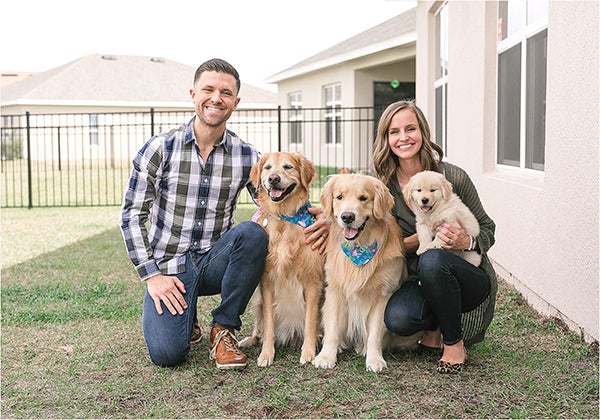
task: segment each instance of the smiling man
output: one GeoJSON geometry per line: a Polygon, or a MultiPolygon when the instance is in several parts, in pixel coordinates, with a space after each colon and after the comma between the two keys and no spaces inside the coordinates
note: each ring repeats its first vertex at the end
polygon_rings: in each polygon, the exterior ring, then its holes
{"type": "Polygon", "coordinates": [[[239,103],[240,78],[235,68],[222,59],[211,59],[197,68],[190,94],[195,107],[195,115],[187,124],[150,138],[133,159],[133,170],[123,201],[120,224],[128,254],[140,278],[146,285],[142,319],[142,327],[151,360],[158,366],[176,366],[186,359],[191,342],[200,341],[201,331],[196,322],[197,298],[202,295],[221,295],[220,304],[211,311],[210,355],[219,369],[243,369],[247,364],[247,358],[238,348],[234,333],[241,328],[241,318],[263,272],[269,239],[260,225],[245,221],[234,226],[233,215],[240,192],[245,188],[254,193],[249,177],[251,168],[260,156],[258,151],[225,127],[227,121],[239,103]]]}

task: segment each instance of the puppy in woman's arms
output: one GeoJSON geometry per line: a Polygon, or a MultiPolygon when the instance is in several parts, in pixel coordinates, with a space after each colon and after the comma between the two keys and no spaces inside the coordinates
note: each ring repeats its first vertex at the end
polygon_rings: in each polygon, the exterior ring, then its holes
{"type": "MultiPolygon", "coordinates": [[[[478,237],[480,229],[478,221],[470,210],[453,191],[452,184],[445,178],[443,174],[432,171],[423,171],[414,175],[403,189],[404,200],[416,216],[416,229],[420,245],[416,255],[420,255],[429,249],[444,248],[445,243],[437,235],[437,226],[442,222],[450,223],[459,226],[459,220],[462,224],[467,234],[474,238],[478,237]]],[[[475,250],[452,250],[448,250],[458,255],[475,266],[479,266],[482,256],[475,250]]]]}

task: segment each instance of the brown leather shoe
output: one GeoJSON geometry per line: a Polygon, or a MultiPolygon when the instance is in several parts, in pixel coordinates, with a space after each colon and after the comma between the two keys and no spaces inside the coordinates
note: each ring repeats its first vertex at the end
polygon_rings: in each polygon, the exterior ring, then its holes
{"type": "Polygon", "coordinates": [[[215,323],[215,324],[210,333],[210,360],[216,360],[216,366],[220,369],[244,369],[247,365],[247,356],[239,350],[237,341],[235,337],[233,329],[227,328],[215,323]]]}
{"type": "Polygon", "coordinates": [[[190,341],[191,344],[195,344],[200,342],[202,338],[202,331],[197,321],[196,323],[195,321],[190,341]]]}

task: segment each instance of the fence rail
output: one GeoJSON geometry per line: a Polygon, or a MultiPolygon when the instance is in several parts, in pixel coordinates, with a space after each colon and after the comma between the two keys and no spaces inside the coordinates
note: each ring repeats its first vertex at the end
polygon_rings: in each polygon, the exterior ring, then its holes
{"type": "MultiPolygon", "coordinates": [[[[2,208],[21,207],[119,206],[130,175],[132,159],[139,149],[151,136],[188,122],[194,112],[157,112],[151,109],[147,112],[82,114],[41,114],[3,115],[0,128],[0,169],[1,181],[0,204],[2,208]]],[[[336,108],[298,108],[280,109],[236,110],[228,122],[228,128],[263,152],[282,151],[301,152],[314,162],[321,176],[314,181],[319,191],[327,174],[339,172],[342,168],[352,171],[369,172],[378,109],[372,107],[336,108]]],[[[249,198],[243,194],[239,202],[249,202],[249,198]]]]}

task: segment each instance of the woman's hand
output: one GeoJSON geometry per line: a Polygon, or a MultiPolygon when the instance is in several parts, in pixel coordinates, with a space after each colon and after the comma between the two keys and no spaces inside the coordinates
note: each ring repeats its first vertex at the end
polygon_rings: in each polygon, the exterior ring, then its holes
{"type": "Polygon", "coordinates": [[[470,238],[466,231],[465,227],[461,220],[457,218],[456,221],[458,226],[445,222],[439,222],[434,226],[437,232],[436,234],[444,243],[445,241],[444,249],[451,250],[451,249],[458,250],[465,250],[469,248],[470,244],[470,238]]]}
{"type": "Polygon", "coordinates": [[[321,254],[325,251],[330,229],[330,221],[321,208],[313,207],[308,208],[309,213],[316,217],[315,223],[305,228],[304,232],[306,239],[306,243],[311,246],[312,251],[317,249],[320,254],[321,254]]]}

